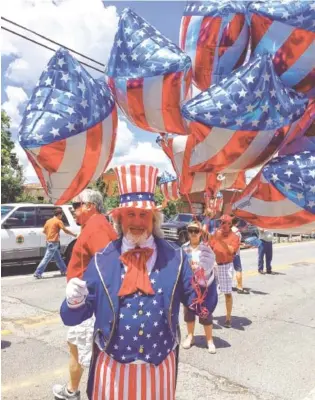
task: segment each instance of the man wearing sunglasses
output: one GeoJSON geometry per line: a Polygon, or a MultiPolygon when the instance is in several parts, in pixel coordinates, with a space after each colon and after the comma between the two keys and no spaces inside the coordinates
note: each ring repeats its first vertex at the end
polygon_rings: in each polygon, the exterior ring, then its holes
{"type": "Polygon", "coordinates": [[[233,267],[233,259],[239,248],[240,244],[240,239],[236,234],[232,232],[232,218],[228,215],[223,215],[220,219],[220,228],[210,237],[210,244],[216,256],[217,268],[217,277],[221,292],[225,294],[226,308],[226,320],[224,325],[227,329],[231,327],[232,297],[233,267]]]}
{"type": "MultiPolygon", "coordinates": [[[[109,242],[116,240],[117,235],[103,213],[103,199],[101,194],[95,190],[86,189],[78,196],[73,200],[72,204],[77,224],[81,225],[82,229],[81,233],[74,247],[67,271],[67,281],[73,278],[82,278],[89,262],[96,252],[107,246],[109,242]]],[[[56,384],[53,388],[53,393],[56,399],[65,399],[80,400],[80,395],[79,386],[84,367],[88,369],[90,362],[95,318],[92,317],[79,325],[69,328],[67,338],[70,354],[69,372],[70,378],[69,383],[64,385],[56,384]]]]}

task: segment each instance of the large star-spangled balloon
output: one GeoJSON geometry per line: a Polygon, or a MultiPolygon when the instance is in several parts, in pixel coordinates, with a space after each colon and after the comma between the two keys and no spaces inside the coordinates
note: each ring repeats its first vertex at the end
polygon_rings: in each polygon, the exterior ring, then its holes
{"type": "Polygon", "coordinates": [[[191,57],[193,68],[193,80],[195,84],[199,89],[203,90],[207,89],[210,85],[218,82],[233,70],[241,66],[245,59],[248,47],[249,39],[249,27],[246,17],[246,7],[245,2],[239,1],[190,1],[186,5],[181,22],[180,33],[180,47],[191,57]]]}
{"type": "Polygon", "coordinates": [[[308,105],[307,109],[302,117],[295,126],[294,131],[283,143],[280,149],[278,154],[280,155],[295,154],[302,151],[315,151],[315,100],[308,105]]]}
{"type": "Polygon", "coordinates": [[[288,86],[292,87],[296,90],[305,93],[310,97],[315,97],[315,4],[313,0],[293,1],[266,0],[268,1],[258,1],[249,3],[249,11],[251,15],[251,36],[252,50],[256,55],[268,53],[272,55],[276,73],[280,76],[281,80],[288,86]]]}
{"type": "Polygon", "coordinates": [[[282,156],[272,159],[251,182],[233,205],[234,214],[247,221],[257,226],[281,233],[307,233],[312,232],[315,228],[315,152],[306,151],[297,154],[282,156]]]}
{"type": "Polygon", "coordinates": [[[222,80],[219,85],[214,85],[185,104],[182,108],[183,115],[192,122],[189,127],[192,134],[178,141],[176,137],[173,142],[173,149],[177,143],[177,147],[173,153],[184,152],[187,166],[192,172],[213,171],[236,172],[256,167],[266,162],[277,150],[286,136],[291,134],[292,123],[300,118],[303,114],[308,102],[305,96],[285,86],[274,71],[274,67],[270,56],[266,55],[252,59],[245,65],[222,80]]]}
{"type": "Polygon", "coordinates": [[[190,94],[192,76],[191,59],[175,45],[152,26],[130,9],[126,9],[120,18],[118,30],[116,34],[107,69],[108,82],[113,90],[118,105],[133,124],[145,130],[153,132],[166,132],[180,134],[188,134],[187,126],[181,114],[180,108],[181,104],[190,94]]]}
{"type": "Polygon", "coordinates": [[[117,111],[112,93],[104,81],[94,80],[78,61],[65,50],[61,49],[56,52],[41,75],[24,113],[20,128],[19,140],[34,168],[43,187],[53,203],[58,205],[66,203],[79,193],[93,180],[97,179],[104,171],[112,158],[115,146],[117,122],[117,111]]]}

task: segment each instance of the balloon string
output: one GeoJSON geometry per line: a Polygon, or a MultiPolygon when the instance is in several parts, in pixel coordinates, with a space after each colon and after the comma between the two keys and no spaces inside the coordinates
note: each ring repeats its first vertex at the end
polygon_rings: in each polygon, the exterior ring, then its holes
{"type": "Polygon", "coordinates": [[[208,290],[207,286],[204,290],[202,290],[200,285],[198,282],[202,279],[205,283],[205,273],[203,268],[201,268],[195,272],[192,279],[192,285],[197,295],[197,297],[192,301],[191,308],[195,308],[196,311],[199,316],[204,319],[205,318],[209,315],[209,311],[206,307],[202,305],[207,295],[208,290]]]}

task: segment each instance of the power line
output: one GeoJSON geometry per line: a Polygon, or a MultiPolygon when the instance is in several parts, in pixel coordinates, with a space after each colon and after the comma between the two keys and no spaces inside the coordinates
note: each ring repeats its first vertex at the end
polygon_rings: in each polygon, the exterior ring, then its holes
{"type": "Polygon", "coordinates": [[[104,64],[89,57],[85,55],[59,43],[45,36],[30,29],[19,24],[4,17],[1,17],[1,19],[16,26],[37,36],[52,43],[64,48],[70,51],[75,54],[76,54],[93,62],[103,67],[105,67],[105,65],[104,64]]]}
{"type": "MultiPolygon", "coordinates": [[[[38,42],[23,35],[14,31],[10,30],[10,29],[3,26],[1,26],[1,30],[2,29],[29,41],[40,46],[45,48],[54,52],[56,52],[56,50],[44,44],[38,42]]],[[[101,70],[82,61],[78,60],[81,64],[87,67],[102,73],[104,73],[104,70],[101,70]]],[[[65,47],[63,46],[61,45],[61,47],[65,47]]]]}

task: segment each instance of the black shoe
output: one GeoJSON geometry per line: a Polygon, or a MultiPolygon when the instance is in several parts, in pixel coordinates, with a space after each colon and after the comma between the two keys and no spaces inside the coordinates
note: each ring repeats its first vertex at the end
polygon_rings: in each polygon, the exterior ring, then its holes
{"type": "Polygon", "coordinates": [[[269,274],[273,274],[274,273],[270,270],[269,270],[265,273],[269,274]]]}
{"type": "Polygon", "coordinates": [[[60,272],[61,276],[66,276],[67,273],[65,272],[60,272]]]}
{"type": "Polygon", "coordinates": [[[37,279],[43,279],[42,275],[41,275],[34,273],[34,275],[33,276],[37,279]]]}
{"type": "Polygon", "coordinates": [[[258,270],[259,275],[260,274],[264,274],[263,270],[258,270]]]}
{"type": "Polygon", "coordinates": [[[223,326],[226,328],[231,328],[231,321],[230,320],[226,320],[223,326]]]}

